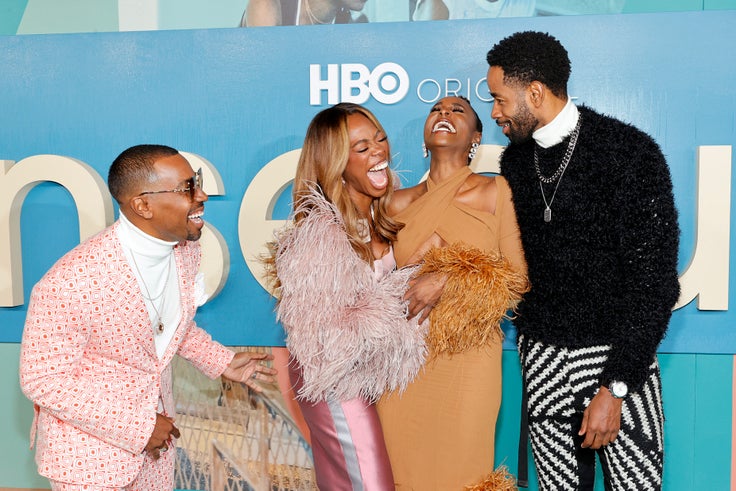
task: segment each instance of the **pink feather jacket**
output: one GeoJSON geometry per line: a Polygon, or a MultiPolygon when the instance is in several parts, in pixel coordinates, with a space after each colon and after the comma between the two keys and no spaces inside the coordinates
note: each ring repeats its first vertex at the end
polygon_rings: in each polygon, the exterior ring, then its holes
{"type": "Polygon", "coordinates": [[[287,346],[302,371],[303,385],[297,397],[313,402],[325,400],[347,400],[360,397],[373,402],[386,391],[403,389],[418,373],[426,357],[425,328],[416,324],[416,318],[407,322],[407,309],[402,297],[407,287],[407,282],[417,268],[406,268],[390,272],[378,279],[370,267],[352,248],[344,229],[342,218],[337,209],[315,192],[303,205],[309,208],[308,216],[296,226],[288,226],[277,233],[274,256],[275,269],[280,283],[277,317],[282,323],[287,333],[287,346]]]}

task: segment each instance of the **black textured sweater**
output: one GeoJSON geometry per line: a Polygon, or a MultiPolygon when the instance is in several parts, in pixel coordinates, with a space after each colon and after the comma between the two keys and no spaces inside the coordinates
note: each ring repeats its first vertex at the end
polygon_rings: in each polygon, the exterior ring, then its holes
{"type": "MultiPolygon", "coordinates": [[[[533,161],[534,141],[508,145],[501,158],[501,171],[511,186],[532,288],[520,304],[515,324],[519,333],[549,344],[576,348],[594,345],[610,345],[612,349],[600,383],[606,385],[612,380],[625,381],[633,391],[643,384],[648,368],[667,329],[672,309],[679,295],[677,264],[679,233],[669,170],[660,148],[650,137],[634,127],[584,107],[579,107],[582,123],[577,145],[551,205],[552,218],[549,223],[542,219],[545,207],[533,161]]],[[[542,175],[551,176],[559,166],[570,137],[548,149],[537,148],[542,175]]],[[[543,186],[548,204],[555,188],[556,182],[543,186]]]]}

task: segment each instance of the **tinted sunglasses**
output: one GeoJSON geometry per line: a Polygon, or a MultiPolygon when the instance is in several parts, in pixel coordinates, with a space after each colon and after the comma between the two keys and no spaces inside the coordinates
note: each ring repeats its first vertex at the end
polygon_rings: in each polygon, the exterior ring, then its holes
{"type": "Polygon", "coordinates": [[[172,193],[189,193],[190,200],[193,201],[197,190],[202,188],[202,170],[201,168],[196,171],[195,175],[186,180],[184,186],[171,190],[151,191],[141,192],[138,196],[148,195],[149,194],[172,193]]]}

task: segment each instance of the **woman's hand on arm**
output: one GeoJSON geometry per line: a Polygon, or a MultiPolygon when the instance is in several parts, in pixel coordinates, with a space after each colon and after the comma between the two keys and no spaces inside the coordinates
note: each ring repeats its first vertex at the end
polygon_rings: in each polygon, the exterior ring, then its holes
{"type": "Polygon", "coordinates": [[[409,281],[409,287],[404,296],[404,300],[408,302],[408,318],[410,319],[421,314],[419,318],[419,324],[423,323],[428,317],[432,309],[441,297],[447,278],[446,274],[440,273],[429,273],[420,275],[409,281]]]}

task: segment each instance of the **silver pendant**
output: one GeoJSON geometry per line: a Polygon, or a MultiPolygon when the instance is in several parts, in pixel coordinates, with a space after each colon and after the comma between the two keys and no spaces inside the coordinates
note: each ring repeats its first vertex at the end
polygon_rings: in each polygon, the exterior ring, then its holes
{"type": "Polygon", "coordinates": [[[544,221],[547,222],[551,222],[551,218],[552,214],[551,209],[550,207],[546,207],[546,208],[544,211],[544,221]]]}
{"type": "Polygon", "coordinates": [[[162,321],[159,321],[157,326],[158,334],[162,334],[164,331],[164,325],[162,321]]]}

